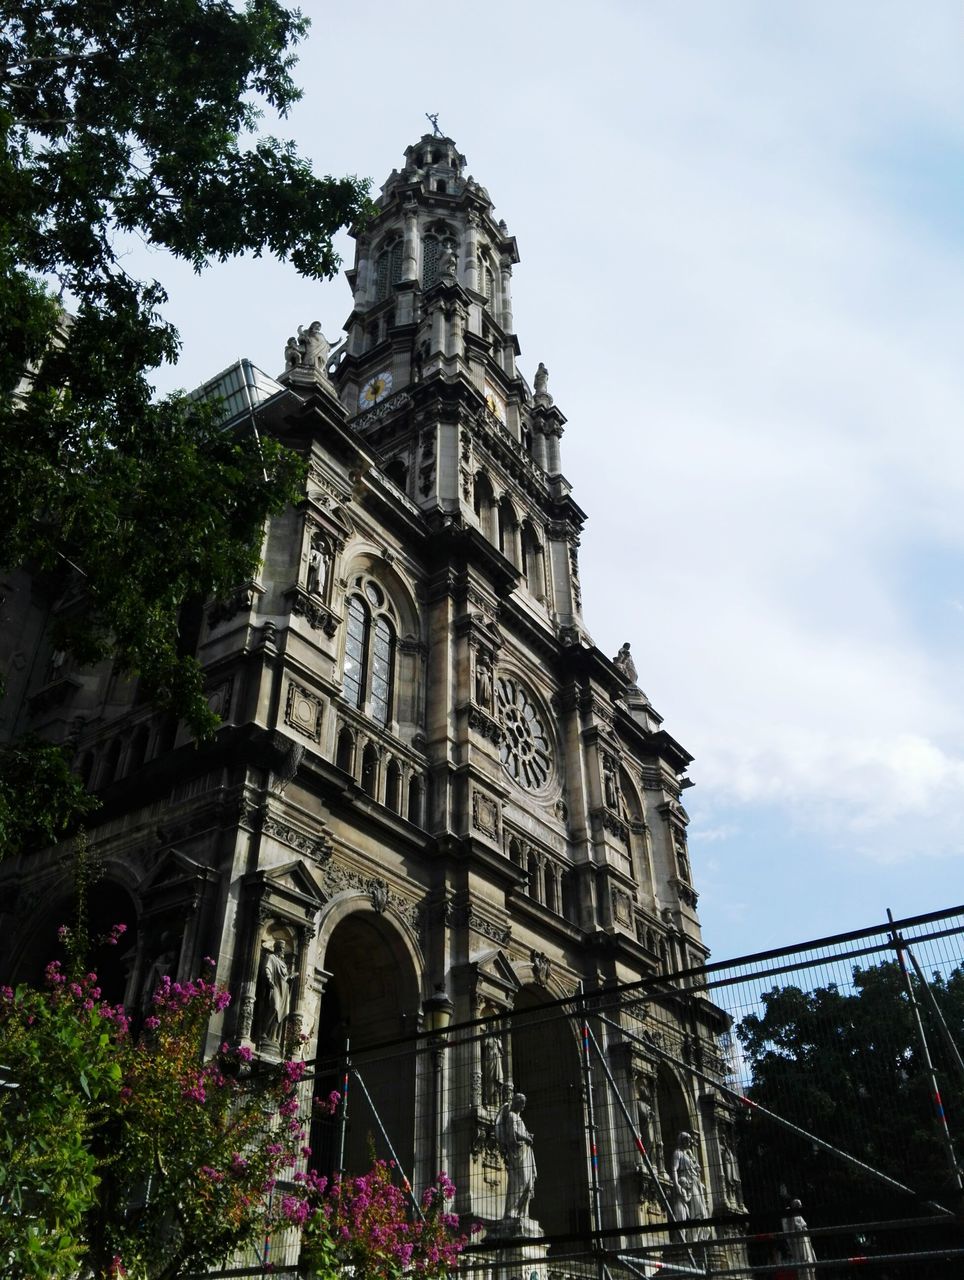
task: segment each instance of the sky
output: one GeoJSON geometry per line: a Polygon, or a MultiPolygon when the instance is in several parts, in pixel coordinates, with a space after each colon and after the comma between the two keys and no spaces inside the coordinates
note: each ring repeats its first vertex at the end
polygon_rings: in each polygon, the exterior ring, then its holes
{"type": "MultiPolygon", "coordinates": [[[[266,131],[295,139],[320,173],[370,175],[377,189],[436,112],[520,244],[512,295],[525,375],[545,361],[556,403],[567,417],[562,466],[589,518],[580,555],[585,617],[592,638],[610,655],[629,639],[642,684],[671,734],[695,756],[685,800],[704,937],[715,961],[880,922],[889,906],[899,918],[964,901],[964,303],[964,12],[957,3],[813,0],[595,0],[499,0],[434,10],[371,0],[364,4],[301,4],[314,23],[295,73],[306,95],[285,123],[265,120],[266,131]]],[[[180,364],[159,377],[160,389],[196,386],[242,355],[276,375],[287,334],[317,318],[334,342],[351,307],[345,279],[317,285],[269,259],[221,264],[196,277],[184,266],[134,248],[130,269],[162,279],[185,346],[180,364]]]]}

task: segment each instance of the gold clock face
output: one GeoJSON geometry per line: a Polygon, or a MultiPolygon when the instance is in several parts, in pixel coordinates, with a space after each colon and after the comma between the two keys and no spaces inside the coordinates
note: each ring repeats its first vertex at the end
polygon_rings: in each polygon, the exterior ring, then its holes
{"type": "Polygon", "coordinates": [[[366,382],[359,392],[358,401],[359,409],[364,410],[382,401],[392,390],[393,379],[391,371],[385,370],[375,375],[366,382]]]}
{"type": "Polygon", "coordinates": [[[506,405],[505,401],[498,390],[491,384],[487,382],[485,385],[485,401],[488,409],[501,423],[505,424],[506,418],[506,405]]]}

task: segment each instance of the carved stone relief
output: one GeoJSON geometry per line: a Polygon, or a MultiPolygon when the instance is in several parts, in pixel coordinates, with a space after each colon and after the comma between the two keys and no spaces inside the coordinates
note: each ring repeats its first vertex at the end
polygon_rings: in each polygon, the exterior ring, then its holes
{"type": "Polygon", "coordinates": [[[315,742],[320,742],[323,711],[323,701],[318,695],[291,680],[289,684],[285,714],[285,722],[315,742]]]}

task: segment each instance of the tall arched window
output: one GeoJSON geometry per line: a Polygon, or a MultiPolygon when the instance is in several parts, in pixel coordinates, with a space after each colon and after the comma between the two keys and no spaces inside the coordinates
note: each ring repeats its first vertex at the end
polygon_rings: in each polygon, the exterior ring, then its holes
{"type": "Polygon", "coordinates": [[[403,246],[403,242],[399,239],[385,246],[376,258],[375,266],[376,288],[376,301],[381,301],[387,297],[392,287],[401,281],[403,246]]]}
{"type": "Polygon", "coordinates": [[[423,239],[422,274],[422,280],[423,288],[427,288],[437,280],[439,272],[439,262],[441,254],[441,242],[438,236],[428,235],[423,239]]]}
{"type": "Polygon", "coordinates": [[[483,255],[479,255],[478,262],[478,290],[484,295],[487,306],[491,306],[494,293],[494,273],[488,259],[483,255]]]}
{"type": "Polygon", "coordinates": [[[524,520],[520,536],[521,566],[529,592],[537,599],[544,600],[546,587],[542,545],[534,528],[529,520],[524,520]]]}
{"type": "Polygon", "coordinates": [[[343,677],[343,693],[348,702],[385,727],[391,720],[394,689],[395,639],[397,633],[394,609],[381,586],[360,574],[353,583],[354,589],[348,598],[346,638],[343,677]]]}
{"type": "Polygon", "coordinates": [[[484,472],[480,471],[474,476],[473,495],[474,509],[479,521],[482,532],[490,541],[494,541],[494,516],[495,500],[492,486],[484,472]]]}

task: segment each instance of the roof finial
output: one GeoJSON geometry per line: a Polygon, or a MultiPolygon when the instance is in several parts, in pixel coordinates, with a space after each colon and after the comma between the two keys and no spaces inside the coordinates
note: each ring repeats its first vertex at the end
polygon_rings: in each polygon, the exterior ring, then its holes
{"type": "Polygon", "coordinates": [[[439,113],[425,113],[433,128],[433,136],[443,136],[438,125],[438,117],[439,113]]]}

